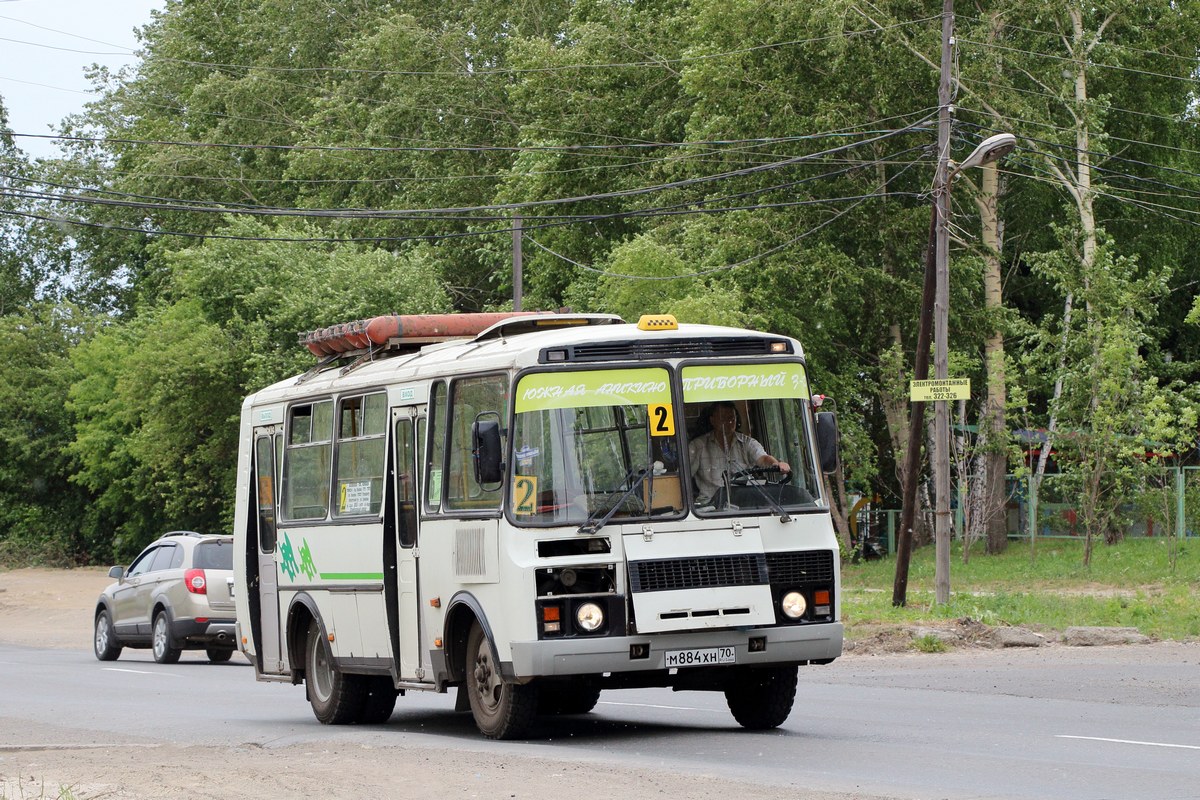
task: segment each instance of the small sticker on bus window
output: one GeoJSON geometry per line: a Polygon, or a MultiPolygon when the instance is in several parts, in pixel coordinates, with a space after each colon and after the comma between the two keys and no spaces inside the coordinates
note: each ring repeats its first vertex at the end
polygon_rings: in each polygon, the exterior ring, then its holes
{"type": "Polygon", "coordinates": [[[436,505],[440,500],[441,497],[442,469],[431,469],[429,473],[429,480],[427,490],[427,498],[431,504],[436,505]]]}
{"type": "Polygon", "coordinates": [[[339,501],[339,512],[345,514],[369,513],[371,509],[371,481],[356,481],[354,482],[346,482],[341,485],[339,501]]]}
{"type": "Polygon", "coordinates": [[[647,408],[651,436],[674,436],[675,432],[674,415],[672,405],[668,404],[649,404],[647,408]]]}
{"type": "Polygon", "coordinates": [[[526,445],[516,449],[514,453],[518,466],[523,468],[527,468],[531,466],[534,459],[540,455],[540,449],[529,445],[526,445]]]}
{"type": "Polygon", "coordinates": [[[532,515],[537,512],[536,499],[538,478],[534,476],[515,475],[513,481],[513,510],[515,515],[532,515]]]}

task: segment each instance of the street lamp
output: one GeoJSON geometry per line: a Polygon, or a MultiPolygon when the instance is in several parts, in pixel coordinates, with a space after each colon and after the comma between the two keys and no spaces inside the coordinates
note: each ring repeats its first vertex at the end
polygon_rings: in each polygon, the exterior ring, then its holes
{"type": "Polygon", "coordinates": [[[1008,133],[999,133],[985,139],[975,148],[969,156],[956,166],[950,161],[951,169],[949,177],[951,180],[959,172],[969,168],[980,166],[997,161],[1015,149],[1017,141],[1015,135],[1008,133]]]}
{"type": "MultiPolygon", "coordinates": [[[[985,138],[961,164],[953,165],[948,158],[948,147],[941,147],[930,226],[915,363],[913,373],[914,381],[928,378],[928,356],[931,330],[936,309],[938,334],[935,360],[938,378],[946,379],[948,370],[947,341],[948,315],[948,242],[949,190],[952,179],[962,170],[991,163],[1005,156],[1016,147],[1016,137],[1008,132],[985,138]]],[[[914,401],[911,408],[908,443],[902,473],[905,479],[900,528],[897,546],[897,565],[893,594],[893,606],[906,605],[907,578],[915,515],[921,438],[924,425],[924,401],[914,401]]],[[[938,550],[935,574],[938,603],[949,601],[949,434],[947,401],[938,401],[936,406],[934,448],[931,458],[934,473],[936,498],[935,535],[938,550]]]]}
{"type": "MultiPolygon", "coordinates": [[[[951,213],[950,192],[954,177],[962,170],[991,163],[1012,151],[1016,145],[1016,136],[1001,132],[982,141],[960,165],[953,165],[948,158],[948,147],[943,150],[937,174],[946,176],[935,191],[935,208],[937,215],[935,230],[936,281],[934,311],[935,378],[942,381],[948,378],[949,257],[949,218],[951,213]]],[[[949,506],[950,478],[949,400],[936,400],[935,405],[935,424],[933,450],[931,457],[935,496],[934,534],[935,542],[935,601],[939,604],[949,603],[950,530],[951,514],[949,506]]]]}

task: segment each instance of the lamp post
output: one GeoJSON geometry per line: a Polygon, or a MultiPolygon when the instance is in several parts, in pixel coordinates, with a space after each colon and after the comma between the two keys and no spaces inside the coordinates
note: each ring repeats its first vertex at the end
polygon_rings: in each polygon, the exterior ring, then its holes
{"type": "MultiPolygon", "coordinates": [[[[954,177],[963,170],[993,162],[1015,149],[1016,137],[1009,133],[1000,133],[985,139],[961,164],[955,165],[948,159],[948,146],[940,150],[937,176],[942,179],[935,182],[935,206],[937,217],[935,232],[936,283],[934,309],[934,340],[935,378],[942,381],[948,378],[949,255],[949,217],[951,212],[950,191],[954,177]]],[[[935,426],[932,459],[935,497],[935,601],[939,604],[948,604],[950,597],[949,569],[950,565],[950,463],[949,400],[936,400],[935,405],[935,426]]]]}
{"type": "MultiPolygon", "coordinates": [[[[948,317],[948,224],[950,182],[961,170],[994,162],[1012,150],[1017,143],[1013,134],[1003,133],[984,139],[965,160],[955,167],[948,159],[948,145],[940,150],[937,189],[932,208],[915,363],[913,373],[914,381],[928,378],[928,355],[935,305],[937,309],[940,334],[937,360],[938,378],[945,378],[948,370],[947,341],[948,317]],[[935,299],[940,296],[945,298],[939,305],[935,299]]],[[[897,549],[897,565],[893,591],[893,606],[905,606],[909,563],[915,517],[921,438],[924,425],[924,401],[913,401],[910,413],[909,435],[903,470],[905,481],[897,549]]],[[[946,401],[938,401],[943,414],[940,428],[935,416],[935,448],[931,458],[935,475],[936,509],[944,510],[943,525],[949,522],[949,437],[946,401]]],[[[948,526],[939,535],[935,517],[935,541],[946,543],[944,564],[939,549],[935,573],[939,602],[949,602],[949,547],[948,526]],[[944,580],[945,600],[940,591],[944,580]]]]}

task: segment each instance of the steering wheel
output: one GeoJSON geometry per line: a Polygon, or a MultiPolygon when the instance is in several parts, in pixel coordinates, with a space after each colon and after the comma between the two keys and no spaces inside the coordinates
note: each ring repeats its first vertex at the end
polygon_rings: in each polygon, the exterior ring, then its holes
{"type": "Polygon", "coordinates": [[[739,486],[749,485],[750,481],[755,478],[762,478],[767,485],[782,485],[790,482],[793,476],[793,472],[784,472],[773,466],[754,466],[739,471],[730,476],[731,484],[739,486]]]}

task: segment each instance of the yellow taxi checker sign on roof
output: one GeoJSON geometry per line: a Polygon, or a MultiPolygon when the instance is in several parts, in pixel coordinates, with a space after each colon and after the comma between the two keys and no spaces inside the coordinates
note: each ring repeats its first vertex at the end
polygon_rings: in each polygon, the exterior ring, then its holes
{"type": "Polygon", "coordinates": [[[641,330],[647,331],[668,330],[678,330],[678,323],[675,317],[669,314],[660,314],[658,315],[644,315],[640,317],[637,327],[641,330]]]}

